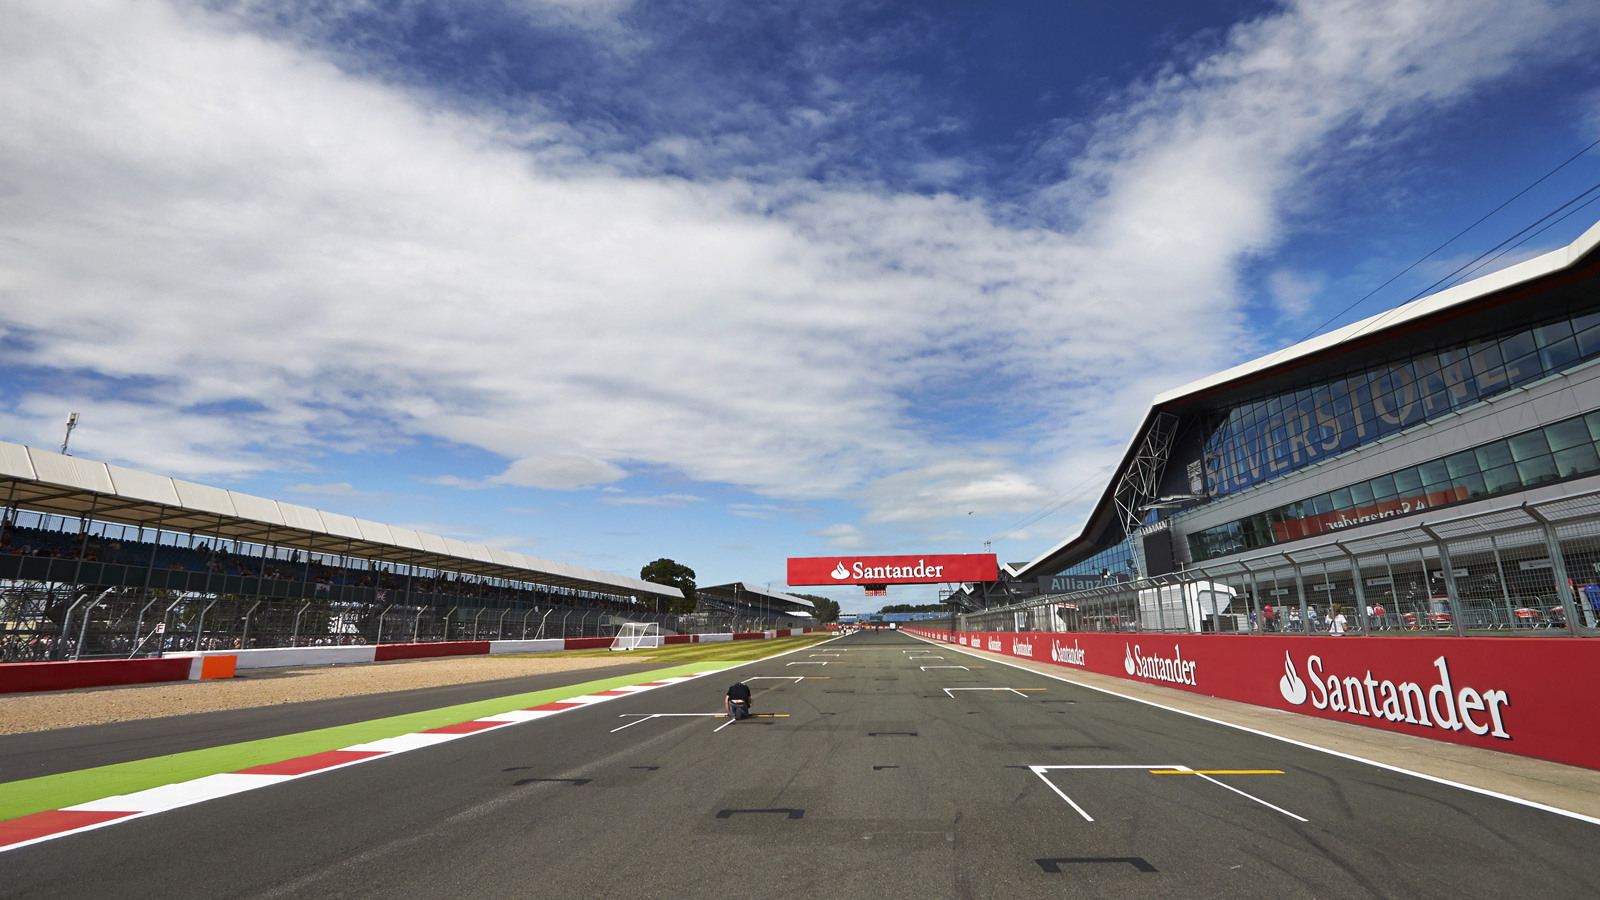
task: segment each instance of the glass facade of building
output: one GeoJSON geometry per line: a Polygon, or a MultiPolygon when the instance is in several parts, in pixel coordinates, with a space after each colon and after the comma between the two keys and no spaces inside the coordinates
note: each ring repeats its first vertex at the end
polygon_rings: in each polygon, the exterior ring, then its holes
{"type": "MultiPolygon", "coordinates": [[[[1141,552],[1142,529],[1113,545],[1078,563],[1059,572],[1058,577],[1071,579],[1074,589],[1079,590],[1103,585],[1137,580],[1145,574],[1145,565],[1141,552]]],[[[1162,514],[1158,511],[1152,510],[1146,514],[1142,524],[1147,527],[1157,522],[1162,514]]]]}
{"type": "Polygon", "coordinates": [[[1600,310],[1545,321],[1516,331],[1489,336],[1422,353],[1404,361],[1376,366],[1335,380],[1233,407],[1205,441],[1203,454],[1207,492],[1213,497],[1225,496],[1290,473],[1317,462],[1596,357],[1600,357],[1600,310]]]}
{"type": "Polygon", "coordinates": [[[1192,560],[1199,561],[1458,502],[1479,499],[1552,482],[1600,472],[1600,412],[1591,412],[1505,438],[1218,526],[1191,533],[1188,538],[1192,560]]]}

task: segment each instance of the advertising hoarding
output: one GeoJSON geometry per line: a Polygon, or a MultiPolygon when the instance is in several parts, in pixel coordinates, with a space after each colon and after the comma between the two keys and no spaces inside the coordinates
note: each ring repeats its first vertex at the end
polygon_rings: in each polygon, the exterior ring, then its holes
{"type": "Polygon", "coordinates": [[[869,584],[913,584],[936,583],[991,582],[998,579],[997,557],[993,554],[963,554],[945,555],[924,554],[895,556],[835,556],[788,559],[788,585],[794,586],[869,584]]]}
{"type": "Polygon", "coordinates": [[[1600,698],[1580,687],[1593,670],[1595,651],[1590,642],[1574,639],[1310,636],[1281,637],[1269,635],[1212,636],[1140,633],[957,632],[908,625],[910,633],[976,649],[1174,688],[1316,717],[1600,769],[1600,698]]]}

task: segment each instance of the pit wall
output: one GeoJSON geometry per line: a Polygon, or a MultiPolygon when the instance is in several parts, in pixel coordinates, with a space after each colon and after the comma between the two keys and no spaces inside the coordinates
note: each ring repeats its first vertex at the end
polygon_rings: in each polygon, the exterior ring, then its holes
{"type": "Polygon", "coordinates": [[[237,664],[233,656],[171,657],[146,659],[37,662],[0,664],[0,694],[58,690],[75,687],[113,686],[233,677],[237,664]]]}
{"type": "Polygon", "coordinates": [[[967,633],[903,626],[901,630],[925,638],[1021,658],[1298,713],[1418,736],[1600,769],[1600,641],[1565,638],[1495,638],[1127,634],[967,633]]]}
{"type": "MultiPolygon", "coordinates": [[[[343,646],[323,646],[173,653],[160,658],[144,659],[10,663],[0,664],[0,694],[233,677],[236,669],[343,664],[456,656],[490,655],[608,648],[614,639],[607,637],[532,640],[470,641],[343,646]]],[[[666,635],[663,642],[670,644],[777,638],[809,633],[813,628],[727,634],[666,635]]]]}

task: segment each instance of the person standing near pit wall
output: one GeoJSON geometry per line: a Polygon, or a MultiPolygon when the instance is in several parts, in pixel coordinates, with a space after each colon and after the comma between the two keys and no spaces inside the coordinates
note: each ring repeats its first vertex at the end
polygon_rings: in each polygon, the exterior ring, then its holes
{"type": "Polygon", "coordinates": [[[1587,612],[1589,628],[1600,627],[1600,585],[1590,583],[1583,588],[1581,592],[1587,602],[1588,608],[1587,612]]]}
{"type": "Polygon", "coordinates": [[[1346,634],[1347,621],[1346,618],[1338,606],[1331,607],[1328,619],[1328,631],[1330,635],[1338,636],[1346,634]]]}

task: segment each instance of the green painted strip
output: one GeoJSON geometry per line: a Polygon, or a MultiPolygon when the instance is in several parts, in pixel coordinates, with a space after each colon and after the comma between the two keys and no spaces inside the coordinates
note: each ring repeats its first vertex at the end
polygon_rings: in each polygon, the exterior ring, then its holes
{"type": "Polygon", "coordinates": [[[337,749],[613,689],[669,678],[717,671],[729,667],[723,663],[699,662],[643,673],[493,699],[346,725],[0,784],[0,821],[101,799],[337,749]]]}

